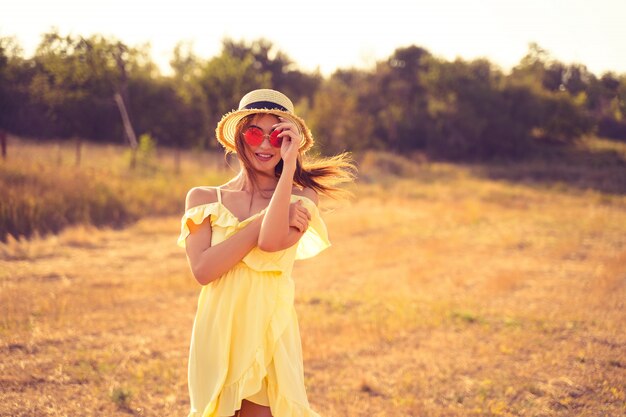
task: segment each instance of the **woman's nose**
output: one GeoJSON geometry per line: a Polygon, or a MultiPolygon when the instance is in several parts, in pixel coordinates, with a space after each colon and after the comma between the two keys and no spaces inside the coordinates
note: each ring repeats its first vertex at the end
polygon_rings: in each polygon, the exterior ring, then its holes
{"type": "Polygon", "coordinates": [[[268,134],[264,134],[263,137],[263,139],[259,147],[263,148],[267,148],[271,147],[270,139],[270,135],[268,134]]]}

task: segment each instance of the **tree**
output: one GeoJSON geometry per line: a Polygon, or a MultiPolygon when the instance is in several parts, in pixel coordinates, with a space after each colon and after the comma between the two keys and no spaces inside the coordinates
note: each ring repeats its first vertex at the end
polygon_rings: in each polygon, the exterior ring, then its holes
{"type": "MultiPolygon", "coordinates": [[[[47,135],[66,138],[76,136],[99,140],[110,140],[115,137],[119,137],[130,129],[123,129],[122,118],[131,119],[127,87],[131,74],[139,74],[143,72],[154,72],[154,66],[147,56],[147,51],[129,47],[119,41],[95,35],[88,38],[69,36],[61,36],[56,30],[45,34],[33,58],[34,73],[29,86],[30,97],[44,110],[48,125],[46,131],[47,135]],[[116,103],[115,97],[121,98],[116,103]]],[[[127,138],[132,142],[132,138],[127,133],[127,138]]]]}
{"type": "Polygon", "coordinates": [[[243,61],[248,58],[252,59],[252,66],[260,73],[265,73],[269,74],[269,83],[273,88],[282,92],[288,96],[295,103],[301,100],[306,99],[311,100],[321,82],[322,77],[319,73],[315,74],[309,74],[299,71],[293,60],[284,53],[276,48],[269,40],[263,39],[256,40],[249,43],[244,41],[236,41],[227,38],[223,42],[223,51],[227,54],[243,61]]]}
{"type": "Polygon", "coordinates": [[[374,72],[369,80],[371,87],[367,93],[367,100],[361,101],[378,122],[374,134],[385,143],[388,148],[399,152],[422,147],[431,133],[432,120],[428,111],[428,98],[426,94],[427,75],[431,68],[436,62],[429,52],[422,48],[414,46],[396,49],[390,58],[377,64],[374,72]]]}
{"type": "MultiPolygon", "coordinates": [[[[170,135],[173,143],[177,148],[181,147],[200,146],[206,141],[207,133],[211,131],[209,124],[209,109],[207,105],[208,101],[201,86],[202,62],[195,54],[191,44],[179,43],[175,48],[170,64],[174,70],[174,74],[171,80],[171,87],[175,91],[176,101],[176,111],[172,112],[172,116],[176,117],[177,123],[170,135]]],[[[160,137],[160,133],[156,133],[156,137],[160,137]]]]}
{"type": "Polygon", "coordinates": [[[626,76],[618,77],[615,73],[607,72],[598,79],[593,77],[587,89],[588,103],[588,107],[598,124],[598,134],[602,136],[618,139],[626,139],[626,76]]]}
{"type": "Polygon", "coordinates": [[[510,157],[522,157],[527,149],[531,127],[528,123],[528,117],[519,117],[523,112],[519,99],[527,99],[533,96],[526,90],[509,89],[504,82],[504,75],[488,61],[481,59],[469,62],[458,59],[452,63],[441,62],[431,76],[428,90],[430,102],[430,110],[437,131],[429,137],[426,148],[430,153],[444,158],[461,159],[486,159],[503,156],[510,157]]]}
{"type": "MultiPolygon", "coordinates": [[[[203,94],[206,109],[208,126],[215,127],[221,116],[235,108],[243,95],[254,89],[271,87],[271,78],[270,74],[257,69],[251,56],[240,57],[231,54],[228,49],[224,47],[221,54],[209,60],[201,66],[197,82],[203,94]]],[[[217,143],[211,139],[209,146],[218,147],[217,143]]],[[[210,137],[214,137],[211,131],[210,137]]]]}
{"type": "MultiPolygon", "coordinates": [[[[28,106],[30,99],[27,89],[31,72],[27,61],[22,58],[22,50],[14,37],[0,37],[0,130],[9,131],[19,133],[22,126],[22,120],[23,114],[27,108],[33,108],[28,106]]],[[[38,121],[32,116],[30,122],[36,125],[38,121]]]]}
{"type": "MultiPolygon", "coordinates": [[[[529,124],[535,137],[563,143],[568,143],[591,131],[594,124],[587,111],[589,107],[589,92],[594,80],[593,74],[589,73],[584,65],[577,64],[565,65],[553,59],[548,52],[535,43],[531,43],[527,54],[513,70],[511,74],[507,79],[507,84],[516,88],[529,89],[533,97],[531,101],[535,110],[530,111],[527,106],[522,106],[528,108],[526,112],[533,115],[525,120],[529,124]]],[[[595,94],[591,101],[595,101],[599,98],[595,94]]]]}
{"type": "MultiPolygon", "coordinates": [[[[328,81],[324,82],[315,95],[311,105],[304,109],[303,115],[315,135],[316,145],[323,153],[334,154],[348,150],[355,151],[376,147],[378,143],[373,136],[374,119],[371,115],[361,110],[358,93],[354,88],[355,79],[348,80],[344,77],[347,72],[337,71],[328,81]]],[[[355,71],[354,75],[360,79],[364,79],[364,75],[355,71]]]]}

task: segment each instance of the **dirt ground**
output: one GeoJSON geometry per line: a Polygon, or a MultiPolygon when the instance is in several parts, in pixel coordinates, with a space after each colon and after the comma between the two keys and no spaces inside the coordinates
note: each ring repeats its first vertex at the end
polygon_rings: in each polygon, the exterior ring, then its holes
{"type": "MultiPolygon", "coordinates": [[[[298,263],[294,271],[308,394],[313,408],[323,416],[615,416],[626,415],[626,202],[623,197],[609,198],[599,193],[550,190],[473,178],[456,173],[454,177],[430,182],[398,181],[391,187],[364,184],[353,203],[323,210],[334,246],[316,258],[298,263]]],[[[186,416],[188,409],[186,378],[188,345],[199,289],[188,270],[183,250],[176,246],[179,218],[148,218],[125,230],[69,229],[59,235],[0,244],[0,416],[186,416]]]]}

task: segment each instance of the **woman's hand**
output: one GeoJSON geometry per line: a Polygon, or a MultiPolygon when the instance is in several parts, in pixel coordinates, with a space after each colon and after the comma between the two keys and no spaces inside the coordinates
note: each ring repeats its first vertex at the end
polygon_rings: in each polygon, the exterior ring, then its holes
{"type": "Polygon", "coordinates": [[[311,216],[309,212],[306,208],[302,206],[302,201],[298,200],[297,202],[290,204],[289,209],[289,227],[295,227],[300,233],[304,233],[307,229],[311,216]]]}
{"type": "Polygon", "coordinates": [[[275,129],[281,130],[281,133],[277,136],[282,138],[282,143],[280,151],[281,157],[283,160],[285,167],[295,168],[301,141],[300,133],[298,127],[291,121],[285,118],[279,117],[279,122],[272,127],[275,129]]]}

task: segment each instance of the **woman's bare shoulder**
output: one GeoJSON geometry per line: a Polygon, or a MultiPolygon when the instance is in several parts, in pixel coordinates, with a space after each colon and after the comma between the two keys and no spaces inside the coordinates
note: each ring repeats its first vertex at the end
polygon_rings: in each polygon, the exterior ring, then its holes
{"type": "Polygon", "coordinates": [[[305,197],[309,199],[315,203],[315,205],[318,205],[319,201],[319,197],[316,191],[312,188],[306,187],[301,189],[294,187],[293,191],[293,194],[305,197]]]}
{"type": "Polygon", "coordinates": [[[188,192],[186,198],[185,210],[201,205],[213,203],[218,201],[217,192],[216,187],[200,186],[192,188],[188,192]]]}

